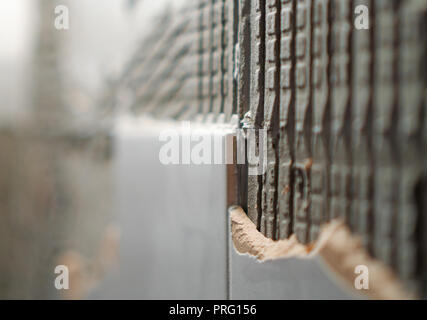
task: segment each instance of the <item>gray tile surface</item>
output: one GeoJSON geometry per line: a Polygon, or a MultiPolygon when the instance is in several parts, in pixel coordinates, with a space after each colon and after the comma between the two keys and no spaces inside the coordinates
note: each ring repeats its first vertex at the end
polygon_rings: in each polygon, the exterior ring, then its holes
{"type": "Polygon", "coordinates": [[[230,249],[231,275],[230,279],[231,299],[299,299],[353,299],[362,297],[350,291],[335,279],[330,274],[318,258],[303,259],[299,258],[291,258],[272,260],[263,262],[259,262],[254,258],[248,255],[241,255],[233,248],[230,240],[231,245],[230,249]]]}
{"type": "Polygon", "coordinates": [[[227,240],[226,233],[225,165],[162,165],[159,160],[159,149],[162,143],[158,141],[159,128],[150,127],[140,130],[117,134],[115,143],[118,223],[121,229],[119,269],[109,275],[88,297],[96,299],[112,298],[147,299],[225,299],[227,294],[226,275],[227,240]]]}

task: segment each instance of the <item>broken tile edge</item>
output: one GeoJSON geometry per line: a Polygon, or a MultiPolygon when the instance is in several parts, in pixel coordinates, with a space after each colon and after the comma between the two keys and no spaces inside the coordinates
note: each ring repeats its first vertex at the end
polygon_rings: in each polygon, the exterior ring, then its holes
{"type": "Polygon", "coordinates": [[[403,285],[391,269],[381,262],[371,257],[365,250],[359,237],[353,235],[341,220],[337,219],[322,226],[318,240],[314,244],[306,245],[299,243],[294,235],[287,239],[275,241],[266,237],[259,231],[240,206],[233,206],[228,209],[233,248],[237,254],[252,256],[259,263],[277,259],[284,259],[294,257],[306,259],[321,257],[319,260],[329,276],[352,291],[373,299],[416,299],[417,297],[407,292],[403,285]],[[369,290],[357,290],[354,285],[356,274],[354,268],[359,265],[365,265],[369,271],[369,290]]]}

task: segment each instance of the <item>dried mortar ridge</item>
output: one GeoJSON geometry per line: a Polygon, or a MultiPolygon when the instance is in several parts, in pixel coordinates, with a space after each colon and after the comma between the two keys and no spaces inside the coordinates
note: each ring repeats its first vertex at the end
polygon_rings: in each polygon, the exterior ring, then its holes
{"type": "Polygon", "coordinates": [[[368,297],[376,299],[412,299],[417,298],[408,293],[391,269],[381,262],[370,257],[364,248],[360,238],[351,234],[349,230],[341,220],[337,219],[323,225],[317,241],[309,245],[304,245],[298,242],[294,233],[289,239],[275,241],[266,237],[256,229],[255,225],[248,217],[241,207],[235,205],[229,209],[232,237],[235,250],[241,254],[247,254],[255,257],[261,262],[269,260],[292,257],[311,258],[318,255],[329,268],[332,274],[336,276],[349,287],[354,288],[354,280],[357,275],[354,271],[356,266],[361,265],[367,266],[369,271],[369,290],[362,290],[368,297]]]}

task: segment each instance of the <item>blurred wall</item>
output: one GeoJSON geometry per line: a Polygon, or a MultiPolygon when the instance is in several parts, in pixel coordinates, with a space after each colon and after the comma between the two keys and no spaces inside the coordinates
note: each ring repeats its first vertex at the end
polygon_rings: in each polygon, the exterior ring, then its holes
{"type": "Polygon", "coordinates": [[[151,19],[172,4],[168,1],[80,0],[43,0],[37,1],[16,0],[0,2],[0,98],[0,298],[82,298],[86,292],[103,274],[114,258],[118,232],[114,220],[113,185],[111,167],[113,160],[110,120],[114,115],[114,109],[107,114],[101,98],[108,87],[108,79],[117,77],[134,51],[140,46],[139,40],[147,32],[151,19]],[[69,266],[72,280],[71,289],[62,296],[54,287],[54,267],[61,263],[69,266]],[[68,5],[70,17],[70,30],[56,30],[54,26],[54,7],[59,4],[68,5]]]}

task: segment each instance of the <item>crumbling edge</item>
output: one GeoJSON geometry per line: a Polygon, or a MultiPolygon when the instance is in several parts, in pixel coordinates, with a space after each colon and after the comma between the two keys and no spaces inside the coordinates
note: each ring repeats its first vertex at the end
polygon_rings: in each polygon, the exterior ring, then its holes
{"type": "MultiPolygon", "coordinates": [[[[356,266],[366,266],[369,273],[369,288],[362,291],[369,297],[375,299],[415,299],[415,296],[407,292],[402,284],[390,268],[381,262],[371,257],[365,250],[359,237],[352,235],[349,230],[342,221],[336,219],[322,227],[318,240],[312,245],[303,245],[297,241],[294,234],[288,239],[275,241],[266,237],[258,231],[241,207],[232,205],[229,210],[232,238],[235,250],[240,254],[247,254],[254,257],[261,262],[276,259],[280,259],[293,257],[308,258],[319,256],[324,265],[328,267],[329,273],[337,278],[348,287],[355,290],[355,280],[358,275],[355,271],[356,266]]],[[[360,294],[362,290],[356,290],[360,294]]]]}

